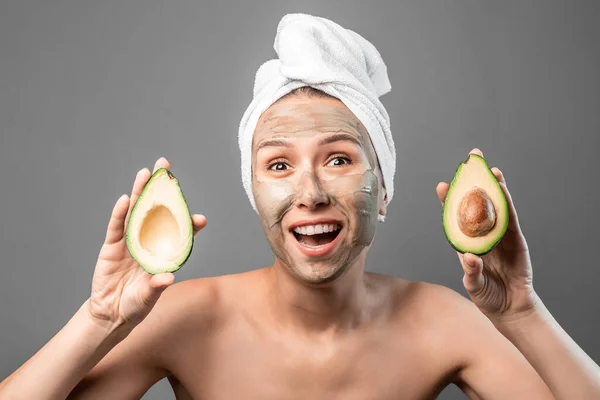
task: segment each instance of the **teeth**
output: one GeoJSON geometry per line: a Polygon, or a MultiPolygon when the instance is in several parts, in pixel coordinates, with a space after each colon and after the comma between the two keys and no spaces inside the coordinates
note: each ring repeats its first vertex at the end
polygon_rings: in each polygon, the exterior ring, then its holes
{"type": "Polygon", "coordinates": [[[310,225],[300,226],[293,229],[293,231],[299,234],[304,235],[312,235],[330,232],[333,232],[341,228],[336,224],[331,224],[327,225],[323,224],[319,224],[317,225],[310,225]]]}

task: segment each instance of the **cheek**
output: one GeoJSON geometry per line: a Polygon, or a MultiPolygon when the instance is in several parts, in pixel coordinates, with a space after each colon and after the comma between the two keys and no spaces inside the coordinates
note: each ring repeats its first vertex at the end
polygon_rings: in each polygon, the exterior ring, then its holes
{"type": "MultiPolygon", "coordinates": [[[[339,176],[335,179],[322,182],[323,187],[332,202],[332,206],[339,208],[350,219],[354,214],[358,219],[357,224],[364,226],[376,221],[379,208],[378,188],[379,182],[377,176],[369,170],[361,174],[339,176]]],[[[281,222],[283,217],[292,207],[297,202],[298,192],[293,183],[283,179],[275,181],[261,181],[257,179],[253,181],[253,193],[258,213],[264,226],[270,229],[281,222]]]]}
{"type": "Polygon", "coordinates": [[[339,177],[327,183],[327,190],[331,196],[341,203],[351,207],[360,214],[372,213],[373,208],[377,209],[378,201],[378,180],[376,175],[370,169],[364,173],[339,177]]]}
{"type": "Polygon", "coordinates": [[[377,212],[379,203],[378,190],[376,186],[374,187],[366,187],[359,190],[355,192],[352,198],[353,202],[353,205],[361,217],[368,217],[377,212]]]}
{"type": "Polygon", "coordinates": [[[256,207],[262,223],[267,228],[272,228],[279,223],[287,211],[291,208],[295,201],[296,197],[296,193],[292,184],[284,180],[268,182],[253,181],[253,191],[256,207]]]}
{"type": "Polygon", "coordinates": [[[362,177],[359,183],[357,190],[354,191],[352,198],[354,207],[355,207],[359,217],[361,218],[363,223],[367,223],[373,219],[376,221],[379,207],[379,188],[377,176],[369,170],[362,177]]]}
{"type": "Polygon", "coordinates": [[[377,177],[372,172],[365,176],[363,182],[361,189],[354,194],[353,198],[357,213],[357,228],[355,242],[362,246],[369,246],[372,242],[374,238],[376,229],[378,210],[379,210],[378,181],[377,177]]]}
{"type": "Polygon", "coordinates": [[[352,241],[360,245],[366,246],[370,244],[373,240],[377,223],[377,216],[379,208],[379,182],[376,175],[370,170],[360,175],[346,176],[331,182],[332,186],[330,190],[335,193],[335,197],[341,208],[346,209],[347,217],[351,220],[355,234],[352,241]]]}

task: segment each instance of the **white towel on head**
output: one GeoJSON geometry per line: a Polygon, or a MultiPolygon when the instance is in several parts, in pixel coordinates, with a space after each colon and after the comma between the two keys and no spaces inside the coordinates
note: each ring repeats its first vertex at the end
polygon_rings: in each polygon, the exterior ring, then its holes
{"type": "Polygon", "coordinates": [[[279,58],[268,61],[261,65],[256,74],[252,101],[245,112],[240,123],[238,140],[241,153],[242,182],[253,208],[256,210],[252,188],[251,154],[252,150],[252,139],[257,122],[261,114],[277,100],[294,89],[303,86],[311,86],[337,98],[343,102],[363,124],[369,134],[379,161],[389,204],[394,194],[393,182],[395,171],[396,157],[394,143],[391,133],[389,115],[378,98],[391,90],[386,66],[376,48],[362,36],[327,19],[304,14],[286,14],[279,23],[274,44],[274,48],[279,58]]]}

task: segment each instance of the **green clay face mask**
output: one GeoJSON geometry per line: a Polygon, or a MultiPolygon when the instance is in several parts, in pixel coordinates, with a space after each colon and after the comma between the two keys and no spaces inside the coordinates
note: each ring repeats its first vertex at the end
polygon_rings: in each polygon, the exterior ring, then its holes
{"type": "MultiPolygon", "coordinates": [[[[275,104],[265,111],[258,122],[254,137],[254,143],[259,144],[262,139],[269,138],[314,138],[317,133],[346,133],[355,138],[364,151],[368,162],[367,167],[373,169],[377,162],[376,154],[364,125],[344,106],[324,104],[306,104],[293,102],[291,103],[275,104]]],[[[256,160],[256,150],[254,150],[253,160],[256,160]]],[[[253,170],[257,167],[253,164],[253,170]]]]}
{"type": "Polygon", "coordinates": [[[257,125],[256,131],[269,131],[273,133],[297,133],[302,132],[310,137],[314,136],[315,132],[350,132],[362,140],[363,136],[366,132],[361,122],[342,107],[308,104],[285,104],[265,112],[257,125]]]}
{"type": "MultiPolygon", "coordinates": [[[[265,140],[284,139],[297,144],[338,133],[349,134],[355,138],[362,150],[362,160],[356,160],[356,164],[334,171],[331,167],[298,162],[293,172],[281,177],[263,172],[257,173],[256,148],[253,155],[253,190],[256,206],[267,238],[276,256],[294,276],[308,283],[324,283],[332,281],[343,274],[364,248],[370,245],[375,235],[379,206],[379,180],[372,168],[376,161],[368,136],[359,120],[348,110],[336,105],[310,104],[285,104],[264,113],[255,135],[255,144],[265,140]],[[333,251],[322,257],[310,257],[298,251],[295,234],[289,229],[291,224],[301,219],[313,219],[322,217],[340,221],[339,242],[333,251]]],[[[306,150],[299,158],[311,160],[310,150],[306,150]]],[[[319,149],[315,146],[308,149],[319,149]]]]}
{"type": "Polygon", "coordinates": [[[321,181],[313,174],[306,172],[297,180],[287,179],[270,182],[256,181],[254,187],[255,199],[263,228],[274,253],[296,276],[313,283],[333,280],[342,274],[363,249],[370,245],[375,235],[378,209],[378,179],[371,169],[361,174],[349,175],[326,181],[321,181]],[[325,208],[318,216],[330,216],[341,221],[342,229],[338,234],[343,236],[337,250],[326,257],[314,261],[300,255],[290,242],[297,239],[288,228],[295,218],[291,217],[284,222],[284,218],[296,205],[311,201],[326,204],[325,208]],[[308,267],[310,271],[304,271],[303,266],[308,267]]]}

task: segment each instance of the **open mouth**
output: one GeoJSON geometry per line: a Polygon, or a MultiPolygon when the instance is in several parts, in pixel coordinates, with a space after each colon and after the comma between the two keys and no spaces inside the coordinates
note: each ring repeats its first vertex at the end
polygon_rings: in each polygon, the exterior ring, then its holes
{"type": "Polygon", "coordinates": [[[316,225],[310,225],[295,227],[292,232],[297,241],[304,246],[316,248],[325,246],[333,242],[339,234],[341,230],[341,225],[337,224],[318,224],[316,225]]]}

